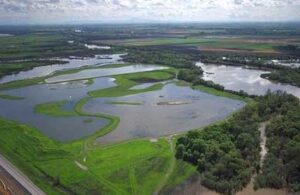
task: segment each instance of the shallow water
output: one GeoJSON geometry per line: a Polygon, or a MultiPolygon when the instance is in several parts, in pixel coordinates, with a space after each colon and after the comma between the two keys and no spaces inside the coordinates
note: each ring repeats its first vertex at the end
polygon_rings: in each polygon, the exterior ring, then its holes
{"type": "Polygon", "coordinates": [[[99,49],[108,50],[112,48],[109,46],[102,46],[90,44],[85,44],[85,46],[86,48],[94,50],[95,49],[99,49]]]}
{"type": "Polygon", "coordinates": [[[296,59],[296,60],[288,62],[289,61],[277,60],[271,60],[272,63],[276,65],[286,66],[288,67],[295,68],[299,68],[300,66],[300,60],[298,59],[296,59]]]}
{"type": "Polygon", "coordinates": [[[0,83],[4,83],[17,80],[27,79],[37,77],[45,76],[55,72],[55,71],[62,70],[78,68],[84,66],[99,66],[108,64],[121,63],[122,58],[121,57],[122,54],[114,54],[110,55],[96,55],[95,57],[75,58],[51,58],[57,60],[68,61],[68,63],[64,64],[58,64],[43,66],[36,67],[30,70],[24,71],[18,72],[20,73],[5,76],[1,78],[0,79],[0,83]]]}
{"type": "Polygon", "coordinates": [[[0,33],[0,37],[8,37],[13,36],[15,35],[9,34],[4,34],[0,33]]]}
{"type": "MultiPolygon", "coordinates": [[[[119,141],[139,137],[157,137],[163,135],[172,134],[204,126],[226,117],[230,114],[244,105],[243,102],[215,96],[198,91],[193,90],[187,87],[179,87],[172,84],[168,84],[162,90],[129,96],[114,98],[103,98],[93,99],[84,106],[83,111],[89,113],[105,113],[121,117],[120,125],[111,133],[99,139],[98,141],[104,143],[119,141]],[[137,102],[142,105],[125,105],[107,104],[107,102],[137,102]],[[174,105],[159,105],[160,102],[168,102],[183,102],[182,104],[174,105]]],[[[9,119],[30,125],[35,127],[48,136],[57,140],[64,141],[74,140],[91,134],[107,124],[108,120],[92,117],[83,117],[79,116],[69,117],[54,117],[36,113],[34,111],[34,107],[38,104],[55,101],[64,100],[69,100],[63,107],[64,110],[72,110],[78,100],[86,96],[86,93],[93,90],[106,88],[115,86],[114,79],[105,77],[95,79],[94,83],[87,86],[85,80],[50,84],[43,84],[5,91],[3,93],[15,96],[24,97],[25,99],[16,101],[0,99],[0,116],[9,119]],[[84,122],[88,119],[93,119],[90,123],[84,122]]]]}
{"type": "Polygon", "coordinates": [[[77,139],[92,134],[108,123],[107,120],[94,117],[84,117],[80,116],[68,117],[54,117],[41,114],[35,113],[33,109],[35,105],[48,102],[63,100],[68,100],[67,104],[62,108],[65,110],[72,110],[77,101],[85,96],[88,91],[93,90],[106,88],[115,86],[112,78],[97,78],[91,86],[87,86],[82,82],[63,83],[55,84],[48,84],[36,85],[14,90],[4,91],[3,93],[21,97],[25,97],[25,99],[16,101],[0,99],[0,115],[1,117],[17,121],[35,127],[48,136],[59,141],[68,141],[77,139]],[[89,119],[93,120],[88,123],[84,122],[89,119]]]}
{"type": "Polygon", "coordinates": [[[244,106],[243,102],[226,98],[219,97],[194,90],[188,87],[180,87],[173,84],[168,84],[161,90],[146,93],[115,98],[99,98],[91,99],[83,108],[84,112],[91,113],[104,113],[121,117],[120,118],[120,123],[118,127],[110,133],[96,140],[100,143],[110,143],[134,138],[145,137],[157,137],[170,134],[173,134],[205,126],[218,120],[224,119],[233,112],[244,106]],[[137,102],[142,104],[140,105],[123,105],[105,104],[110,101],[117,102],[137,102]],[[182,102],[182,104],[166,105],[159,105],[159,103],[168,101],[175,102],[182,102]]]}
{"type": "Polygon", "coordinates": [[[220,65],[211,65],[201,64],[201,66],[204,71],[203,80],[211,80],[216,83],[223,85],[227,89],[238,91],[242,90],[250,94],[258,95],[262,95],[266,93],[269,88],[272,92],[273,91],[281,90],[294,95],[300,99],[300,88],[294,86],[277,83],[272,82],[266,79],[260,77],[261,74],[268,73],[267,71],[256,70],[252,69],[247,69],[240,67],[220,65]]]}
{"type": "MultiPolygon", "coordinates": [[[[91,134],[98,130],[102,127],[107,124],[108,120],[91,117],[83,117],[79,116],[69,117],[57,117],[47,116],[40,114],[34,112],[34,107],[39,104],[62,100],[69,100],[63,107],[62,109],[72,111],[77,101],[86,96],[88,91],[90,91],[112,87],[116,85],[113,78],[102,77],[100,78],[96,78],[92,84],[88,86],[88,81],[86,80],[46,84],[35,85],[17,89],[2,91],[2,93],[26,98],[22,100],[16,101],[0,99],[0,116],[6,118],[21,122],[22,123],[28,124],[37,128],[45,134],[54,139],[62,141],[68,141],[80,138],[91,134]],[[86,124],[87,119],[92,119],[92,122],[86,124]]],[[[106,72],[111,69],[107,68],[97,70],[106,72]]],[[[140,66],[139,70],[142,71],[144,67],[140,66]]],[[[132,69],[127,69],[125,70],[129,71],[132,69]]],[[[159,69],[159,66],[155,67],[159,69]]]]}
{"type": "Polygon", "coordinates": [[[121,74],[133,73],[150,71],[157,70],[167,69],[167,67],[164,67],[156,65],[147,65],[139,64],[137,65],[133,65],[116,68],[98,69],[89,69],[83,70],[77,73],[61,75],[48,78],[46,81],[48,83],[64,82],[79,79],[95,78],[98,77],[109,76],[121,74]]]}

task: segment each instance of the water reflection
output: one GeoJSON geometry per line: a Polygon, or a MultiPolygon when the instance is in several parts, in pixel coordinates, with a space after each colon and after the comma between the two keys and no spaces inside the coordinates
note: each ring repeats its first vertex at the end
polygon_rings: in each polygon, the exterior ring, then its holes
{"type": "Polygon", "coordinates": [[[115,98],[99,98],[90,100],[83,108],[84,111],[90,113],[106,113],[112,115],[120,116],[120,125],[113,131],[111,133],[100,138],[97,141],[101,143],[107,143],[125,140],[140,137],[158,137],[164,135],[172,134],[188,130],[205,126],[211,123],[226,117],[236,110],[244,106],[244,103],[239,101],[221,97],[214,96],[209,94],[194,90],[188,87],[181,87],[174,84],[168,84],[161,90],[146,93],[115,98]],[[141,105],[133,105],[119,104],[115,105],[111,104],[104,104],[107,102],[141,102],[141,105]]]}
{"type": "Polygon", "coordinates": [[[144,65],[140,64],[138,65],[133,65],[116,68],[100,69],[89,69],[83,70],[77,73],[61,75],[48,78],[46,81],[47,83],[64,82],[73,80],[78,79],[83,79],[94,78],[99,77],[116,75],[121,74],[133,73],[150,71],[157,70],[167,69],[167,67],[165,67],[154,65],[144,65]]]}
{"type": "Polygon", "coordinates": [[[58,84],[48,84],[36,85],[23,88],[6,91],[3,93],[26,98],[22,100],[14,101],[0,99],[0,116],[9,119],[17,121],[21,123],[27,124],[37,128],[46,135],[57,140],[64,141],[68,141],[80,138],[91,134],[98,130],[102,127],[107,124],[108,120],[91,117],[84,117],[80,116],[68,117],[53,117],[35,113],[34,110],[35,105],[48,102],[63,100],[68,100],[67,104],[62,109],[71,111],[77,101],[85,96],[88,91],[116,86],[111,78],[97,78],[92,85],[85,86],[82,82],[77,82],[58,84]],[[89,120],[89,123],[85,122],[89,120]]]}
{"type": "Polygon", "coordinates": [[[108,50],[112,48],[109,46],[102,46],[90,44],[85,44],[85,47],[89,49],[96,50],[94,49],[99,49],[108,50]]]}
{"type": "Polygon", "coordinates": [[[280,90],[285,91],[296,96],[296,97],[300,98],[300,89],[294,86],[277,83],[272,82],[266,79],[260,77],[261,74],[268,73],[267,71],[257,70],[251,69],[247,69],[240,67],[220,65],[213,65],[201,64],[201,66],[204,71],[203,80],[211,80],[216,83],[223,85],[227,89],[233,90],[237,91],[242,90],[250,94],[261,95],[265,94],[269,88],[272,91],[280,90]]]}
{"type": "Polygon", "coordinates": [[[64,58],[52,58],[53,60],[57,60],[68,61],[68,63],[64,64],[58,64],[43,66],[39,66],[27,71],[22,71],[16,74],[8,75],[1,78],[0,79],[0,83],[4,83],[17,80],[27,79],[37,77],[45,76],[50,74],[56,71],[61,70],[78,68],[84,66],[99,66],[108,64],[121,63],[122,57],[121,59],[122,54],[113,54],[111,55],[97,55],[94,57],[88,57],[80,58],[76,57],[64,58]]]}

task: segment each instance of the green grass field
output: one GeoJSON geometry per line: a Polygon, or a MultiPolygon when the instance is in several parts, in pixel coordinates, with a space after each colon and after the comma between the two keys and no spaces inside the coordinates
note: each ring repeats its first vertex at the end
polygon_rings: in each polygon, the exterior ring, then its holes
{"type": "Polygon", "coordinates": [[[265,42],[253,42],[241,39],[223,38],[212,38],[192,37],[189,37],[185,38],[166,38],[144,39],[134,39],[122,41],[120,44],[122,45],[131,46],[144,46],[167,45],[190,45],[204,47],[214,48],[233,49],[245,50],[254,51],[273,51],[275,46],[278,46],[278,44],[265,42]]]}
{"type": "Polygon", "coordinates": [[[191,88],[198,90],[211,94],[218,96],[225,97],[232,99],[240,100],[243,101],[247,101],[245,102],[249,101],[249,98],[247,98],[234,94],[224,91],[221,91],[216,89],[201,85],[196,85],[198,86],[194,86],[191,88]]]}
{"type": "Polygon", "coordinates": [[[0,77],[10,74],[19,73],[17,72],[29,70],[34,68],[34,67],[50,65],[55,64],[62,64],[66,63],[66,61],[56,60],[32,60],[28,61],[12,62],[0,62],[0,77]]]}
{"type": "Polygon", "coordinates": [[[63,100],[55,102],[51,102],[40,104],[35,106],[34,110],[36,113],[48,115],[53,116],[61,117],[76,116],[77,114],[76,112],[72,110],[68,110],[68,111],[62,109],[64,105],[69,101],[67,100],[63,100]]]}
{"type": "Polygon", "coordinates": [[[139,84],[140,83],[147,82],[151,82],[162,81],[171,79],[175,77],[175,69],[170,69],[168,70],[163,70],[146,72],[138,73],[127,74],[115,76],[113,77],[117,80],[115,81],[117,85],[116,87],[115,87],[104,89],[89,92],[88,94],[92,97],[116,97],[135,94],[150,91],[158,90],[162,88],[164,86],[161,83],[155,84],[147,88],[143,89],[129,89],[132,87],[139,84]]]}
{"type": "MultiPolygon", "coordinates": [[[[92,97],[115,97],[139,93],[160,89],[165,85],[161,84],[155,84],[145,89],[133,90],[129,88],[145,82],[153,82],[169,80],[174,78],[177,70],[172,68],[164,70],[119,75],[115,76],[117,85],[116,87],[109,88],[90,92],[88,96],[80,100],[74,108],[74,111],[65,111],[62,109],[66,102],[66,100],[41,104],[35,107],[36,112],[42,114],[60,117],[73,116],[81,116],[105,118],[110,122],[107,125],[92,135],[67,143],[61,143],[53,140],[40,133],[37,129],[4,119],[0,118],[0,152],[5,156],[27,175],[28,177],[48,194],[71,194],[76,192],[78,194],[151,194],[154,192],[166,192],[184,181],[191,176],[197,173],[194,167],[182,161],[176,160],[174,154],[174,146],[177,138],[163,137],[155,141],[147,139],[136,139],[108,145],[95,145],[94,140],[98,137],[102,136],[114,130],[119,123],[120,118],[100,113],[94,114],[88,114],[83,112],[82,108],[92,97]]],[[[18,81],[2,85],[8,87],[17,87],[35,84],[43,81],[45,77],[42,78],[30,79],[26,82],[18,81]]],[[[223,93],[206,89],[210,93],[217,94],[223,96],[234,97],[223,93]]],[[[112,103],[138,105],[136,102],[110,102],[112,103]]],[[[88,118],[87,123],[92,121],[88,118]]],[[[200,90],[206,90],[201,87],[200,90]]]]}
{"type": "Polygon", "coordinates": [[[83,161],[81,154],[84,143],[84,141],[78,141],[67,144],[58,143],[46,137],[33,128],[3,119],[0,119],[0,151],[23,171],[38,185],[48,194],[69,193],[75,192],[81,194],[150,194],[155,190],[166,170],[169,162],[173,154],[170,150],[168,142],[164,138],[160,139],[156,142],[151,142],[147,139],[139,139],[111,145],[94,147],[89,149],[86,153],[85,159],[83,161]],[[87,170],[82,169],[76,162],[86,166],[87,170]]]}
{"type": "Polygon", "coordinates": [[[82,45],[76,44],[68,44],[69,37],[63,34],[59,33],[52,33],[46,34],[48,33],[38,34],[32,33],[28,34],[8,37],[0,37],[0,59],[3,60],[26,59],[46,57],[54,56],[58,56],[71,55],[75,53],[85,52],[86,48],[82,45]]]}

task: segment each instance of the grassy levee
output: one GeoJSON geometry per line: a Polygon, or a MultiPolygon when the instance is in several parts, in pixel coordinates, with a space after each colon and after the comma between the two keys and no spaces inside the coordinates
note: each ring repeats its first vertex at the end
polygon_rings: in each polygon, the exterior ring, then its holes
{"type": "MultiPolygon", "coordinates": [[[[112,65],[107,65],[98,67],[86,66],[78,68],[72,69],[62,70],[56,71],[51,74],[45,76],[26,79],[11,81],[12,82],[2,83],[0,85],[0,91],[4,90],[15,89],[29,86],[38,84],[40,83],[44,83],[46,79],[52,77],[66,74],[70,74],[77,73],[83,70],[89,69],[114,68],[131,65],[129,64],[110,64],[112,65]]],[[[125,78],[132,79],[133,82],[135,79],[141,79],[135,81],[142,82],[141,78],[145,75],[145,79],[144,82],[152,82],[156,81],[167,80],[172,78],[175,77],[176,72],[177,70],[173,68],[168,68],[170,69],[156,71],[142,72],[138,73],[138,75],[134,75],[137,73],[124,74],[125,78]]],[[[84,80],[88,80],[87,85],[91,84],[93,83],[92,78],[88,79],[75,79],[71,81],[84,80]]],[[[133,86],[138,83],[134,81],[131,86],[133,86]]]]}
{"type": "Polygon", "coordinates": [[[175,163],[175,167],[166,183],[161,190],[159,194],[170,194],[170,190],[171,192],[173,188],[181,184],[185,181],[194,176],[199,176],[199,174],[196,168],[188,163],[181,160],[176,159],[175,163]]]}
{"type": "Polygon", "coordinates": [[[143,103],[139,102],[129,102],[115,101],[109,101],[111,102],[106,102],[106,104],[110,104],[123,105],[140,105],[143,103]]]}
{"type": "MultiPolygon", "coordinates": [[[[43,190],[48,194],[71,194],[76,192],[78,194],[151,194],[154,192],[163,192],[181,183],[186,179],[195,174],[195,169],[182,161],[174,159],[174,151],[170,147],[170,142],[165,138],[161,138],[156,142],[152,142],[147,139],[136,139],[108,145],[95,145],[94,141],[98,137],[108,134],[116,128],[120,120],[118,117],[101,113],[91,114],[83,112],[83,107],[91,98],[98,97],[115,97],[140,93],[161,89],[164,84],[155,84],[145,89],[133,90],[130,88],[141,83],[148,82],[164,81],[174,78],[176,74],[176,69],[171,68],[166,70],[154,71],[119,75],[115,76],[117,85],[118,86],[91,92],[88,96],[82,99],[76,104],[72,113],[66,113],[61,109],[66,101],[51,102],[37,106],[36,111],[40,113],[58,116],[67,116],[71,115],[97,117],[106,119],[109,121],[106,126],[100,129],[92,135],[67,143],[59,143],[43,135],[36,129],[0,118],[0,152],[19,168],[43,190]]],[[[44,78],[30,79],[25,86],[35,83],[36,84],[43,81],[44,78]]],[[[15,87],[24,86],[23,81],[15,81],[14,84],[7,84],[15,87]]],[[[215,91],[208,91],[211,93],[218,93],[215,91]]],[[[223,97],[224,92],[220,92],[223,97]]]]}
{"type": "Polygon", "coordinates": [[[169,70],[149,71],[150,72],[133,73],[121,75],[113,76],[115,77],[117,86],[115,87],[104,89],[92,91],[88,93],[91,97],[116,97],[141,93],[149,91],[153,91],[161,89],[164,85],[160,83],[156,84],[144,89],[134,89],[136,90],[130,89],[130,88],[140,83],[149,82],[163,81],[171,79],[175,77],[175,69],[167,69],[169,70]]]}
{"type": "Polygon", "coordinates": [[[53,116],[62,117],[75,116],[77,115],[75,111],[71,110],[72,111],[66,111],[62,110],[62,107],[66,104],[68,100],[60,100],[62,101],[51,102],[40,104],[39,104],[34,107],[34,111],[37,113],[42,114],[53,116]]]}
{"type": "Polygon", "coordinates": [[[167,170],[168,166],[173,154],[169,149],[169,145],[166,139],[163,138],[153,143],[146,139],[141,139],[125,141],[117,144],[113,144],[101,147],[101,148],[90,151],[87,157],[87,164],[96,175],[101,171],[103,178],[107,178],[114,183],[116,187],[127,189],[127,194],[152,194],[160,182],[167,170]],[[118,161],[120,157],[123,161],[118,161]],[[102,162],[97,164],[97,162],[102,162]]]}
{"type": "Polygon", "coordinates": [[[181,81],[181,80],[175,83],[180,86],[190,86],[192,89],[201,91],[207,93],[217,96],[224,97],[228,98],[242,101],[247,102],[251,101],[251,98],[245,97],[235,94],[225,91],[217,90],[219,89],[212,88],[202,85],[200,85],[192,86],[192,84],[185,81],[181,81]]]}
{"type": "Polygon", "coordinates": [[[109,133],[110,132],[118,126],[120,120],[119,117],[114,116],[106,114],[101,113],[93,114],[89,114],[82,111],[82,108],[87,102],[90,98],[91,97],[86,97],[84,98],[83,98],[76,104],[74,109],[77,114],[83,116],[90,116],[102,118],[106,119],[110,122],[105,126],[103,127],[95,133],[85,138],[79,139],[81,140],[85,140],[85,142],[82,155],[85,155],[86,151],[88,148],[92,148],[94,147],[94,143],[93,143],[96,138],[104,135],[109,133]]]}
{"type": "MultiPolygon", "coordinates": [[[[35,183],[48,194],[60,194],[65,192],[69,193],[73,191],[67,186],[71,185],[75,186],[76,180],[72,181],[72,178],[76,177],[83,179],[91,180],[89,175],[88,175],[75,166],[73,162],[74,154],[71,152],[61,148],[61,144],[50,139],[43,135],[36,129],[10,121],[4,119],[0,119],[0,147],[1,153],[17,166],[20,169],[35,183]]],[[[82,192],[79,185],[78,192],[82,192]]],[[[81,187],[85,187],[82,184],[81,187]]]]}
{"type": "Polygon", "coordinates": [[[43,135],[36,129],[10,121],[4,119],[0,119],[0,151],[12,162],[19,168],[35,183],[48,194],[71,194],[76,192],[76,194],[150,194],[153,192],[168,168],[169,162],[174,154],[170,151],[168,141],[163,138],[153,143],[146,139],[139,139],[131,140],[115,144],[94,146],[85,153],[86,161],[82,162],[89,170],[83,170],[74,163],[80,157],[81,149],[86,139],[64,144],[52,140],[43,135]]]}
{"type": "Polygon", "coordinates": [[[21,97],[5,94],[0,94],[0,99],[15,100],[21,100],[25,98],[21,97]]]}
{"type": "Polygon", "coordinates": [[[0,84],[0,91],[2,90],[15,89],[24,87],[34,85],[44,81],[45,77],[36,77],[36,78],[20,80],[4,83],[0,84]]]}
{"type": "Polygon", "coordinates": [[[198,86],[194,86],[191,88],[198,90],[211,94],[218,96],[225,97],[232,99],[239,100],[247,102],[250,101],[250,98],[244,97],[231,93],[224,91],[219,90],[212,88],[201,85],[196,85],[198,86]]]}

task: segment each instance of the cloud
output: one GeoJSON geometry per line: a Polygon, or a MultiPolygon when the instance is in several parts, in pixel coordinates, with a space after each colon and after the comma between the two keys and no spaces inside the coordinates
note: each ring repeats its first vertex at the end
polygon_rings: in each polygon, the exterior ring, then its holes
{"type": "Polygon", "coordinates": [[[120,21],[158,21],[231,21],[244,20],[248,21],[259,20],[300,20],[300,5],[300,0],[208,0],[117,0],[0,0],[0,22],[6,22],[10,17],[12,21],[18,21],[26,23],[54,23],[58,21],[62,22],[75,21],[97,21],[101,22],[120,21]]]}

